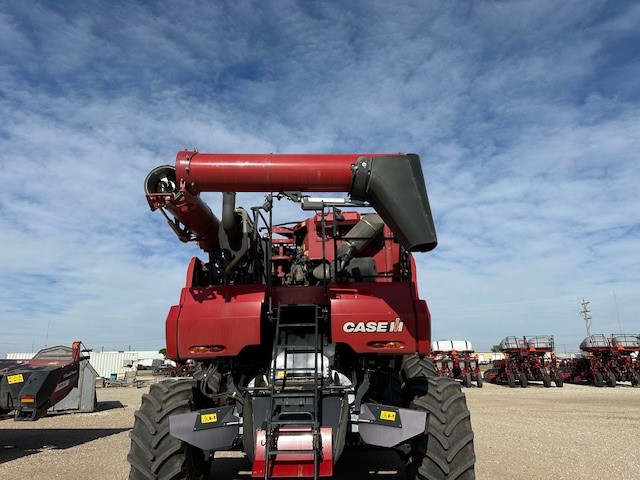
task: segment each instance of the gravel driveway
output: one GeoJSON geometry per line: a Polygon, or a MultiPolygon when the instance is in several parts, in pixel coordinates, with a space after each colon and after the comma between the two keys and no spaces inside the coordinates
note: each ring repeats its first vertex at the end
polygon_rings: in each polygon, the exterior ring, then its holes
{"type": "MultiPolygon", "coordinates": [[[[545,388],[535,385],[525,389],[504,387],[485,383],[484,388],[465,389],[473,423],[477,460],[476,471],[478,479],[572,479],[602,479],[631,480],[640,478],[640,390],[623,384],[615,388],[599,388],[583,385],[566,385],[562,388],[545,388]]],[[[128,433],[133,424],[134,413],[148,388],[109,388],[97,389],[99,411],[88,414],[68,414],[45,417],[36,422],[0,421],[0,478],[5,479],[127,479],[129,469],[126,459],[130,442],[128,433]]],[[[393,453],[372,449],[346,452],[336,466],[336,478],[350,479],[370,478],[402,479],[402,467],[393,453]]],[[[213,466],[215,478],[221,480],[248,479],[251,466],[239,452],[218,454],[213,466]]]]}

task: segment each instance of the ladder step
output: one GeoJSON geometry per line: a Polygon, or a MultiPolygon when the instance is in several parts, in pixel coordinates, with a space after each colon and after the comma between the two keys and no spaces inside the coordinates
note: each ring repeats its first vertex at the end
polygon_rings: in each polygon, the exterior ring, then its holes
{"type": "Polygon", "coordinates": [[[315,397],[315,392],[313,391],[304,391],[302,392],[289,392],[277,393],[273,394],[273,398],[311,398],[315,397]]]}
{"type": "MultiPolygon", "coordinates": [[[[288,368],[286,369],[287,375],[288,376],[284,377],[276,378],[276,381],[282,381],[286,379],[292,380],[292,373],[293,374],[298,374],[302,373],[302,374],[306,373],[310,375],[315,374],[315,370],[312,368],[288,368]]],[[[294,380],[296,378],[294,377],[293,377],[294,380]]]]}
{"type": "MultiPolygon", "coordinates": [[[[314,426],[317,422],[313,420],[296,420],[290,419],[292,420],[273,420],[270,422],[270,426],[282,426],[286,425],[289,426],[314,426]]],[[[292,435],[304,433],[305,434],[312,433],[311,431],[293,432],[279,431],[279,435],[288,435],[288,434],[292,435]]]]}
{"type": "Polygon", "coordinates": [[[284,330],[290,327],[292,328],[307,327],[315,327],[317,323],[313,322],[297,322],[295,323],[286,323],[280,324],[280,330],[284,330]]]}
{"type": "Polygon", "coordinates": [[[318,354],[321,353],[320,350],[315,348],[311,346],[303,346],[287,344],[278,345],[284,348],[285,352],[290,353],[314,353],[318,354]]]}
{"type": "Polygon", "coordinates": [[[303,450],[270,450],[269,453],[270,456],[274,456],[280,454],[317,454],[317,450],[313,449],[305,449],[303,450]]]}

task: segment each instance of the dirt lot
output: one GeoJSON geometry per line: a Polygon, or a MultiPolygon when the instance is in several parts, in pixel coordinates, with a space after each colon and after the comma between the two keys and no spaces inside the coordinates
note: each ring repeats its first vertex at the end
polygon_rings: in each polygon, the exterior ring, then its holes
{"type": "MultiPolygon", "coordinates": [[[[575,385],[546,389],[539,386],[511,389],[486,383],[483,389],[471,388],[465,390],[472,415],[477,459],[476,473],[479,479],[615,479],[620,480],[640,478],[640,451],[638,442],[640,430],[640,390],[622,384],[614,389],[575,385]]],[[[57,478],[126,479],[129,470],[126,458],[129,448],[128,434],[145,388],[98,388],[99,411],[88,414],[70,414],[44,418],[34,423],[0,420],[0,479],[24,478],[53,479],[57,478]]],[[[372,449],[368,451],[347,452],[336,466],[336,478],[403,479],[397,459],[393,454],[372,449]]],[[[213,467],[216,479],[249,479],[250,465],[239,452],[222,455],[232,458],[216,458],[213,467]]]]}

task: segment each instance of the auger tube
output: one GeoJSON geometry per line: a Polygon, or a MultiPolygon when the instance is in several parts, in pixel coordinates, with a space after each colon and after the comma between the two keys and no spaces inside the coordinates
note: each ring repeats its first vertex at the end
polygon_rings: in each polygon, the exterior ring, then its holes
{"type": "Polygon", "coordinates": [[[171,213],[177,221],[183,224],[185,228],[181,229],[179,224],[167,219],[170,226],[182,241],[195,239],[202,250],[209,252],[219,249],[218,231],[221,223],[210,208],[198,195],[194,195],[179,188],[176,181],[175,170],[173,166],[165,165],[153,169],[147,176],[144,183],[147,200],[152,211],[158,209],[165,209],[171,213]]]}
{"type": "MultiPolygon", "coordinates": [[[[196,197],[202,192],[251,192],[255,191],[347,192],[354,200],[368,201],[394,233],[402,245],[409,251],[429,251],[437,246],[437,241],[419,156],[412,154],[212,154],[186,151],[177,153],[175,169],[175,182],[180,192],[196,197]]],[[[182,208],[176,216],[175,209],[171,212],[190,229],[192,218],[180,218],[185,216],[182,208]]],[[[211,218],[199,219],[199,223],[211,224],[211,218]]],[[[204,241],[207,246],[212,243],[204,241]]]]}

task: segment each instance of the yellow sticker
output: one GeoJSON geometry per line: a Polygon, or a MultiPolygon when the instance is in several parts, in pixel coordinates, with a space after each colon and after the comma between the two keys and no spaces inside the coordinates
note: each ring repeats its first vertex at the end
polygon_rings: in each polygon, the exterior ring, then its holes
{"type": "Polygon", "coordinates": [[[16,375],[11,375],[7,376],[8,385],[9,384],[23,383],[24,381],[23,375],[21,374],[14,374],[16,375]]]}
{"type": "Polygon", "coordinates": [[[380,413],[380,419],[382,420],[391,421],[395,421],[396,419],[396,412],[392,411],[388,411],[382,410],[380,413]]]}
{"type": "Polygon", "coordinates": [[[209,423],[216,423],[217,421],[217,413],[212,413],[210,414],[205,414],[201,415],[201,422],[202,424],[209,423]]]}

